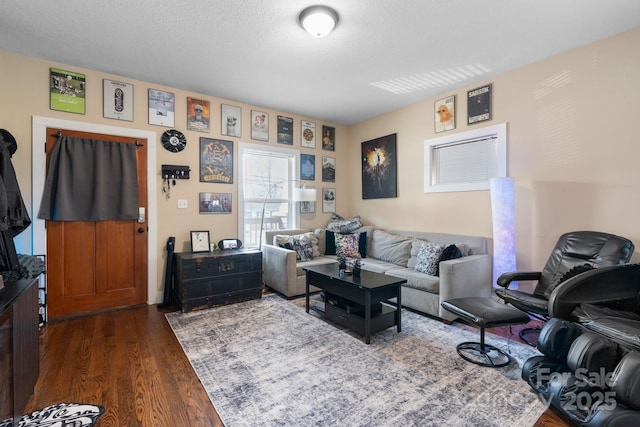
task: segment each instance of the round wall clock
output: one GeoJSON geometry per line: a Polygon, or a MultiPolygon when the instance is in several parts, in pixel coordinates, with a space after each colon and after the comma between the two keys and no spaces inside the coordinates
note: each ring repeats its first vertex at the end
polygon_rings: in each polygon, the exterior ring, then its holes
{"type": "Polygon", "coordinates": [[[171,129],[164,132],[161,137],[161,142],[163,147],[167,150],[173,152],[179,152],[183,150],[186,146],[187,141],[183,133],[175,129],[171,129]]]}

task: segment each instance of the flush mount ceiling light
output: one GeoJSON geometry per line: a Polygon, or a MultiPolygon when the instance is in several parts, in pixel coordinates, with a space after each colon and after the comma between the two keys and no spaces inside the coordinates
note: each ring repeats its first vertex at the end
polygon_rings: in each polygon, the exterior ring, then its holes
{"type": "Polygon", "coordinates": [[[310,34],[315,37],[323,37],[330,33],[335,27],[338,21],[338,15],[336,11],[326,6],[317,5],[306,8],[302,11],[299,16],[300,25],[310,34]]]}

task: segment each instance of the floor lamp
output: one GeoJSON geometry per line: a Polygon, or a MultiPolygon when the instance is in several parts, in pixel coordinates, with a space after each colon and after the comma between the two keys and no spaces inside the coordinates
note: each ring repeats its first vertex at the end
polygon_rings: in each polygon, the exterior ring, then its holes
{"type": "Polygon", "coordinates": [[[514,178],[505,177],[503,178],[494,178],[490,179],[490,186],[492,213],[494,248],[494,264],[493,279],[494,283],[502,273],[516,271],[516,251],[515,244],[514,207],[514,178]]]}
{"type": "Polygon", "coordinates": [[[292,192],[292,200],[295,202],[316,202],[316,188],[306,188],[304,183],[302,181],[295,179],[285,179],[287,180],[282,180],[275,183],[269,187],[263,201],[259,234],[259,242],[258,249],[261,250],[266,204],[271,193],[277,186],[287,183],[302,183],[302,188],[294,188],[292,192]]]}

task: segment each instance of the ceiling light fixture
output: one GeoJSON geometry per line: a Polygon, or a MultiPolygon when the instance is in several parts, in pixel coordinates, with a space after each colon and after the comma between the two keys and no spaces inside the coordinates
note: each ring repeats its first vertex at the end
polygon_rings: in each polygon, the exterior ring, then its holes
{"type": "Polygon", "coordinates": [[[310,34],[315,37],[323,37],[329,34],[334,29],[338,22],[338,15],[336,11],[326,6],[317,5],[315,6],[311,6],[305,9],[300,13],[299,18],[300,25],[310,34]]]}

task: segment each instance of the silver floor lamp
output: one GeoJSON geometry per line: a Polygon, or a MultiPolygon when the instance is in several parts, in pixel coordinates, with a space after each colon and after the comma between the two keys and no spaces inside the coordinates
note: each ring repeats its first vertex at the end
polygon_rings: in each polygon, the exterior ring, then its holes
{"type": "Polygon", "coordinates": [[[266,204],[271,193],[277,186],[287,183],[302,183],[302,188],[294,188],[292,192],[292,200],[296,202],[316,202],[316,188],[306,188],[305,183],[300,180],[294,179],[285,179],[277,182],[271,185],[268,189],[263,201],[259,234],[259,242],[258,249],[261,250],[266,204]]]}

